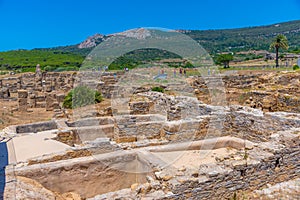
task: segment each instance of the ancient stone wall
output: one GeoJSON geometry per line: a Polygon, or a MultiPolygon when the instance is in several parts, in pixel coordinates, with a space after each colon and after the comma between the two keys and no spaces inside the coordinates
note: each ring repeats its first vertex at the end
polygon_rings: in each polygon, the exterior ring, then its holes
{"type": "Polygon", "coordinates": [[[237,165],[232,168],[224,169],[223,173],[215,173],[205,174],[206,176],[202,179],[190,180],[178,185],[173,188],[170,188],[174,194],[161,199],[185,199],[189,198],[194,199],[228,199],[233,197],[235,192],[240,190],[244,191],[253,191],[261,188],[269,183],[273,184],[281,182],[285,180],[290,180],[299,177],[300,173],[300,152],[299,147],[300,143],[298,139],[293,141],[293,144],[280,151],[276,151],[272,154],[266,153],[267,156],[260,162],[254,163],[246,163],[237,165]]]}
{"type": "MultiPolygon", "coordinates": [[[[271,112],[281,111],[290,112],[299,112],[300,106],[300,81],[300,73],[286,72],[279,73],[272,72],[268,73],[240,75],[221,76],[226,90],[227,101],[232,104],[246,105],[254,108],[258,108],[264,111],[271,112]]],[[[194,77],[192,83],[191,83],[199,100],[203,101],[206,103],[211,103],[209,91],[207,86],[213,77],[210,77],[204,80],[202,77],[194,77]]]]}
{"type": "Polygon", "coordinates": [[[113,73],[103,73],[99,74],[93,72],[93,79],[86,78],[86,74],[82,74],[77,72],[41,72],[37,73],[27,73],[15,76],[16,77],[0,78],[1,91],[0,89],[0,99],[18,100],[19,104],[19,107],[22,111],[27,110],[25,104],[29,108],[44,108],[48,111],[60,108],[64,99],[65,95],[75,86],[79,84],[86,84],[86,81],[92,80],[95,89],[101,92],[105,98],[110,98],[114,85],[118,80],[120,76],[123,72],[116,73],[116,77],[113,73]],[[27,98],[12,98],[12,96],[17,96],[19,90],[27,93],[27,98]]]}
{"type": "Polygon", "coordinates": [[[16,133],[35,133],[43,131],[57,129],[57,125],[55,121],[49,121],[47,122],[34,123],[32,124],[20,125],[16,127],[16,133]]]}

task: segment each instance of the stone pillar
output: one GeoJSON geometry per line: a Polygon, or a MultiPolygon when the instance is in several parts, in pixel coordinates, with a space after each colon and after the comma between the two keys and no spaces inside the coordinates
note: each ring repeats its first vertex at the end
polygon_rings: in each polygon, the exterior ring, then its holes
{"type": "Polygon", "coordinates": [[[36,67],[35,78],[35,89],[38,91],[42,91],[42,77],[43,79],[42,74],[39,63],[36,67]]]}
{"type": "Polygon", "coordinates": [[[17,87],[18,91],[20,89],[22,89],[21,86],[21,78],[18,78],[17,83],[17,87]]]}
{"type": "Polygon", "coordinates": [[[31,108],[35,108],[36,106],[36,96],[33,91],[29,92],[28,98],[29,96],[28,101],[28,106],[31,108]]]}
{"type": "Polygon", "coordinates": [[[49,93],[47,94],[46,95],[46,111],[51,111],[55,109],[60,109],[59,103],[58,103],[56,99],[56,95],[54,94],[49,93]]]}
{"type": "Polygon", "coordinates": [[[18,97],[19,111],[27,111],[28,106],[27,104],[27,100],[28,94],[27,90],[18,90],[18,97]]]}
{"type": "Polygon", "coordinates": [[[36,72],[35,70],[36,74],[41,74],[40,64],[37,64],[36,67],[36,72]]]}

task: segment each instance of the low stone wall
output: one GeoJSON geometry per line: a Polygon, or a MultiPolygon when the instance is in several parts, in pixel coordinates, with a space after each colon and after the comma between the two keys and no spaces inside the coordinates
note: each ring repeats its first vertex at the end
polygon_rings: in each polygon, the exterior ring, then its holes
{"type": "Polygon", "coordinates": [[[300,143],[298,138],[292,142],[294,142],[293,146],[289,146],[284,149],[279,151],[275,151],[273,155],[267,156],[260,162],[254,164],[248,163],[237,165],[232,168],[224,169],[224,173],[216,174],[212,173],[210,177],[208,176],[194,180],[187,181],[172,188],[170,188],[174,194],[161,199],[185,199],[189,198],[194,199],[219,199],[232,198],[237,191],[252,191],[260,189],[268,184],[273,184],[281,182],[285,180],[290,180],[300,176],[300,152],[299,147],[300,143]]]}
{"type": "Polygon", "coordinates": [[[83,119],[73,122],[66,122],[66,124],[70,127],[81,127],[92,126],[103,125],[114,124],[114,119],[111,117],[100,117],[98,118],[91,118],[83,119]]]}
{"type": "Polygon", "coordinates": [[[57,125],[55,121],[47,121],[49,122],[44,122],[29,124],[16,126],[16,133],[35,133],[43,131],[52,130],[57,129],[57,125]]]}
{"type": "Polygon", "coordinates": [[[134,142],[138,140],[139,139],[147,139],[160,138],[161,136],[161,131],[163,127],[165,118],[163,116],[159,115],[125,115],[123,116],[116,116],[115,118],[114,131],[114,140],[118,142],[118,143],[125,142],[134,142]]]}
{"type": "Polygon", "coordinates": [[[198,120],[185,120],[169,122],[166,122],[163,127],[162,132],[162,137],[163,137],[170,141],[189,141],[197,139],[197,140],[202,139],[204,139],[207,135],[208,126],[209,122],[209,117],[207,116],[208,117],[198,120]]]}
{"type": "Polygon", "coordinates": [[[79,138],[81,142],[92,141],[97,139],[98,138],[108,138],[112,139],[114,136],[114,125],[105,125],[101,126],[93,126],[77,128],[73,128],[72,130],[79,138]]]}
{"type": "Polygon", "coordinates": [[[230,112],[224,113],[224,120],[225,118],[223,130],[225,135],[230,135],[246,139],[251,141],[258,142],[263,142],[268,140],[271,134],[273,134],[279,131],[288,130],[292,128],[296,128],[300,127],[300,114],[290,114],[290,116],[280,112],[268,113],[264,113],[257,110],[251,109],[244,107],[240,107],[241,109],[237,107],[233,107],[234,110],[230,112]]]}
{"type": "Polygon", "coordinates": [[[80,137],[79,139],[78,133],[77,135],[74,131],[70,130],[67,130],[63,131],[58,131],[56,134],[58,135],[54,138],[53,139],[66,144],[70,146],[74,146],[76,144],[80,144],[81,142],[80,137]]]}

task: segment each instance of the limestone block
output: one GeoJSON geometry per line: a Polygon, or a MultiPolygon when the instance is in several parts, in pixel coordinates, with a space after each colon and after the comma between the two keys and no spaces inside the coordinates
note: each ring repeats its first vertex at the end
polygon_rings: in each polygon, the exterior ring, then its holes
{"type": "Polygon", "coordinates": [[[27,98],[21,98],[19,99],[18,100],[19,106],[27,106],[27,98]]]}
{"type": "Polygon", "coordinates": [[[18,98],[27,98],[28,96],[28,91],[26,90],[19,90],[17,91],[18,93],[18,98]]]}
{"type": "Polygon", "coordinates": [[[56,99],[58,103],[62,103],[64,101],[65,95],[66,94],[60,93],[62,94],[57,94],[56,97],[56,99]]]}

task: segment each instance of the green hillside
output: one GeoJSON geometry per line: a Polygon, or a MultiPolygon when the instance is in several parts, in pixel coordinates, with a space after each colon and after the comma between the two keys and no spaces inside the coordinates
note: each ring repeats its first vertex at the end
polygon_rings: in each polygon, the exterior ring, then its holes
{"type": "Polygon", "coordinates": [[[18,50],[16,51],[0,52],[0,70],[18,70],[19,72],[34,71],[37,64],[41,65],[42,69],[54,71],[70,70],[75,69],[75,70],[79,68],[81,64],[84,59],[84,56],[68,52],[58,51],[31,50],[18,50]]]}
{"type": "MultiPolygon", "coordinates": [[[[300,53],[300,20],[294,21],[264,26],[219,30],[179,30],[179,32],[183,33],[194,39],[200,44],[213,56],[221,52],[235,52],[253,50],[269,50],[269,47],[272,40],[277,34],[284,34],[288,39],[290,48],[288,52],[300,53]]],[[[94,48],[78,48],[78,44],[74,45],[40,49],[28,50],[20,50],[16,51],[0,52],[0,70],[16,70],[21,72],[28,71],[33,71],[37,64],[41,65],[42,69],[54,71],[69,70],[78,69],[85,57],[94,48]]],[[[158,50],[144,50],[129,53],[126,55],[121,57],[110,66],[113,69],[117,69],[121,66],[133,67],[145,61],[154,60],[158,60],[168,58],[178,58],[178,56],[171,53],[158,50]]],[[[95,38],[96,44],[100,44],[103,40],[102,38],[99,39],[95,38]]],[[[111,37],[109,36],[104,36],[104,38],[111,37]]]]}
{"type": "MultiPolygon", "coordinates": [[[[240,51],[257,50],[269,50],[270,43],[275,36],[279,34],[283,34],[287,37],[289,41],[290,51],[294,50],[299,51],[300,49],[300,20],[296,20],[298,21],[293,21],[275,24],[266,26],[262,26],[242,28],[233,29],[211,30],[177,30],[180,32],[185,34],[189,36],[195,40],[205,48],[209,53],[214,54],[219,52],[230,51],[236,52],[240,51]]],[[[77,53],[83,55],[87,55],[93,48],[83,49],[78,49],[76,44],[72,46],[60,47],[52,48],[49,50],[57,50],[70,52],[77,53]]],[[[95,43],[99,44],[104,40],[100,39],[95,43]]]]}
{"type": "Polygon", "coordinates": [[[278,34],[284,34],[288,39],[291,52],[293,50],[300,50],[300,20],[288,22],[265,26],[254,27],[233,29],[221,30],[209,30],[201,31],[197,30],[185,31],[187,30],[179,31],[186,34],[198,42],[207,50],[211,53],[229,51],[238,52],[236,51],[259,50],[269,50],[269,46],[273,38],[278,34]]]}

